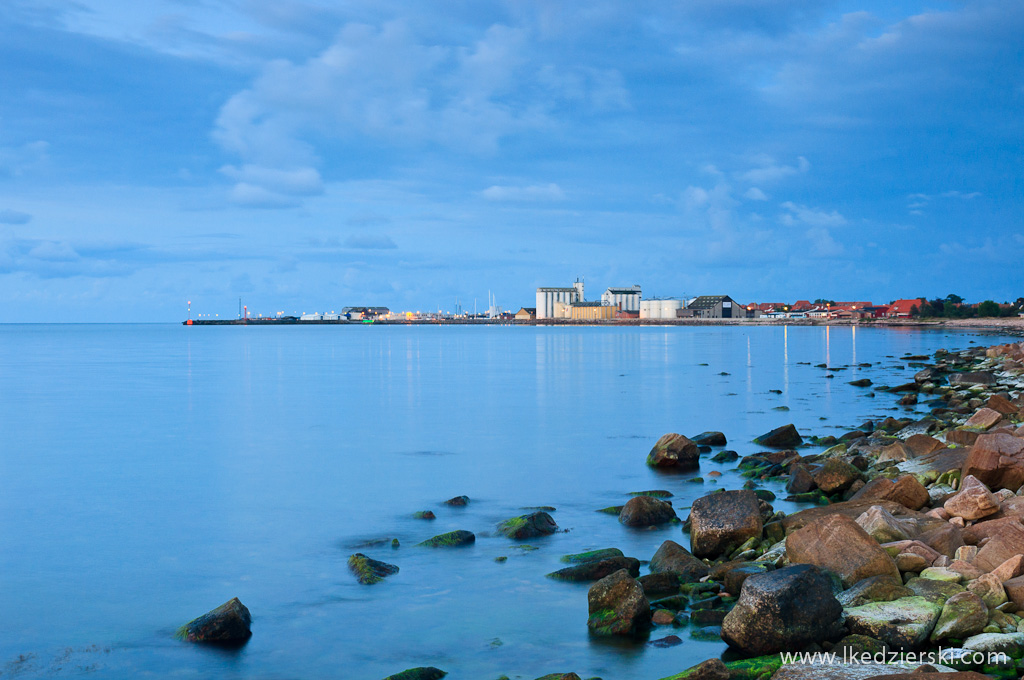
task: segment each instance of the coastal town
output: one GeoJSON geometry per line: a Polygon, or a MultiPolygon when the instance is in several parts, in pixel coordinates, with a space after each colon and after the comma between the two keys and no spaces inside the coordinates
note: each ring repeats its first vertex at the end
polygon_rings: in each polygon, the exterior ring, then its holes
{"type": "Polygon", "coordinates": [[[338,311],[264,314],[250,313],[248,306],[239,304],[238,316],[232,319],[209,314],[192,317],[190,304],[187,325],[246,323],[314,323],[386,322],[397,323],[426,322],[461,323],[496,322],[552,325],[561,324],[665,324],[707,321],[728,322],[755,321],[852,322],[882,320],[948,319],[1024,317],[1024,298],[1000,303],[990,300],[972,303],[953,293],[942,298],[912,297],[895,299],[881,304],[867,300],[841,301],[821,298],[797,300],[793,302],[741,302],[724,294],[644,298],[641,285],[605,288],[598,299],[587,300],[584,279],[578,278],[570,287],[537,287],[533,306],[520,306],[516,312],[499,306],[492,295],[488,295],[489,306],[483,311],[464,311],[458,303],[455,311],[395,311],[386,306],[345,306],[338,311]]]}

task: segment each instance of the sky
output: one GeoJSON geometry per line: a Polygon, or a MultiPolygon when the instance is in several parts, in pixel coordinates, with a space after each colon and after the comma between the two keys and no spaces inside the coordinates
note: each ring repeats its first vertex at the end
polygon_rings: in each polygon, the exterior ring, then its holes
{"type": "Polygon", "coordinates": [[[1024,4],[1016,0],[961,2],[781,0],[593,1],[245,0],[4,0],[0,13],[0,322],[179,321],[188,313],[234,318],[240,299],[255,314],[326,312],[367,305],[422,311],[486,308],[489,293],[506,310],[533,305],[537,286],[567,286],[582,276],[590,300],[610,286],[642,285],[644,297],[728,294],[741,303],[823,298],[884,303],[898,298],[958,294],[972,301],[1024,296],[1024,4]]]}

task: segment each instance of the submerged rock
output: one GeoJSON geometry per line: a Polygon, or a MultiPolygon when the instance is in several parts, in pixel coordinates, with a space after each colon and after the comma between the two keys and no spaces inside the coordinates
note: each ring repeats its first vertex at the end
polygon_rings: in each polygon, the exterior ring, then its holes
{"type": "Polygon", "coordinates": [[[803,440],[796,428],[794,424],[788,424],[773,430],[758,437],[753,440],[757,444],[773,448],[791,448],[802,444],[803,440]]]}
{"type": "Polygon", "coordinates": [[[738,547],[750,538],[761,538],[763,523],[757,496],[750,490],[733,490],[713,493],[697,499],[692,504],[690,516],[692,553],[698,557],[716,557],[722,554],[728,549],[738,547]]]}
{"type": "Polygon", "coordinates": [[[665,468],[677,468],[688,469],[697,467],[699,454],[698,445],[682,435],[675,433],[669,433],[664,435],[657,441],[647,457],[647,464],[652,467],[665,468]]]}
{"type": "Polygon", "coordinates": [[[419,546],[434,547],[453,547],[467,545],[474,543],[476,538],[474,533],[464,530],[458,530],[437,535],[418,544],[419,546]]]}
{"type": "Polygon", "coordinates": [[[833,594],[830,579],[817,566],[797,565],[770,572],[751,576],[744,582],[739,599],[722,624],[722,638],[731,646],[748,656],[762,655],[800,648],[811,642],[819,642],[840,632],[838,624],[843,612],[842,607],[833,594]]]}
{"type": "Polygon", "coordinates": [[[498,531],[508,538],[523,540],[551,534],[557,532],[558,526],[548,512],[538,511],[530,514],[520,516],[506,520],[497,525],[498,531]]]}
{"type": "Polygon", "coordinates": [[[724,446],[727,444],[727,440],[725,436],[722,432],[712,431],[708,431],[697,435],[691,440],[699,446],[724,446]]]}
{"type": "Polygon", "coordinates": [[[448,674],[444,671],[434,667],[418,667],[416,668],[408,669],[397,674],[391,675],[382,680],[439,680],[448,674]]]}
{"type": "Polygon", "coordinates": [[[585,562],[560,569],[546,575],[552,579],[574,582],[596,581],[624,568],[633,578],[639,577],[640,560],[630,557],[612,557],[604,559],[585,562]]]}
{"type": "Polygon", "coordinates": [[[634,635],[650,628],[652,615],[649,603],[640,584],[624,569],[601,579],[592,586],[588,592],[588,626],[594,633],[606,635],[634,635]]]}
{"type": "Polygon", "coordinates": [[[350,569],[356,576],[358,580],[361,584],[368,585],[382,581],[386,577],[399,572],[399,567],[395,565],[372,559],[361,553],[357,553],[350,556],[348,560],[348,565],[350,569]]]}
{"type": "Polygon", "coordinates": [[[457,496],[444,501],[444,505],[459,507],[463,507],[468,505],[470,501],[469,497],[464,495],[460,495],[462,496],[457,496]]]}
{"type": "Polygon", "coordinates": [[[227,602],[180,627],[176,633],[176,638],[190,642],[202,642],[228,644],[244,642],[251,637],[251,616],[249,610],[242,604],[238,598],[233,598],[227,602]]]}
{"type": "Polygon", "coordinates": [[[671,503],[648,496],[636,496],[628,501],[622,509],[619,515],[619,521],[623,524],[629,526],[652,526],[668,522],[677,518],[671,503]]]}
{"type": "Polygon", "coordinates": [[[559,560],[564,563],[575,564],[606,559],[614,557],[623,557],[624,555],[620,549],[614,548],[606,548],[574,554],[563,555],[559,560]]]}

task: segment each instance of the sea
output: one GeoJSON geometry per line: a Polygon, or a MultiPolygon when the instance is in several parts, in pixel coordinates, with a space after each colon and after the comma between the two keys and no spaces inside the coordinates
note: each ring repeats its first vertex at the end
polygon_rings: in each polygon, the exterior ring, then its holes
{"type": "MultiPolygon", "coordinates": [[[[699,473],[669,476],[646,467],[644,458],[661,434],[721,430],[739,456],[758,452],[753,437],[790,422],[805,436],[839,435],[871,418],[924,416],[929,406],[898,407],[892,394],[847,384],[867,376],[877,385],[907,383],[917,369],[905,357],[1009,341],[1000,335],[937,329],[798,326],[605,327],[336,325],[315,326],[51,325],[0,325],[0,677],[338,679],[375,680],[414,666],[439,666],[453,679],[527,678],[571,670],[586,678],[658,680],[725,651],[724,643],[694,639],[687,628],[657,627],[649,639],[677,634],[683,642],[673,647],[593,636],[587,631],[587,585],[547,579],[565,554],[613,546],[646,561],[667,538],[690,546],[678,523],[650,530],[629,529],[598,509],[623,504],[636,490],[665,489],[683,519],[692,500],[723,486],[737,489],[742,483],[734,464],[714,464],[704,455],[699,473]],[[251,610],[253,636],[242,648],[228,649],[179,642],[176,628],[235,596],[251,610]],[[497,534],[497,522],[549,505],[560,532],[525,543],[497,534]],[[397,565],[400,572],[370,587],[356,582],[346,561],[357,552],[397,565]],[[429,549],[415,544],[456,528],[476,533],[475,545],[456,549],[429,549]],[[442,502],[460,494],[472,499],[464,508],[442,502]],[[437,516],[431,521],[413,518],[427,509],[437,516]]],[[[772,484],[778,510],[796,510],[772,484]]]]}

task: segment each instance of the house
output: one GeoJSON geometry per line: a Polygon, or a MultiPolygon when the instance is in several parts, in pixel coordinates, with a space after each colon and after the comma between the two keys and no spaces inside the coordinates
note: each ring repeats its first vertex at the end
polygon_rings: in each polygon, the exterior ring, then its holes
{"type": "Polygon", "coordinates": [[[912,308],[916,307],[919,312],[924,304],[924,299],[902,299],[897,300],[890,304],[887,314],[887,318],[908,318],[911,316],[912,308]]]}
{"type": "Polygon", "coordinates": [[[726,295],[714,295],[710,296],[699,296],[687,307],[694,310],[697,317],[705,319],[722,319],[741,318],[745,317],[745,312],[741,313],[739,305],[730,297],[726,295]]]}
{"type": "Polygon", "coordinates": [[[618,288],[612,287],[608,288],[602,295],[601,299],[602,303],[616,308],[621,311],[632,311],[639,312],[641,299],[641,286],[636,285],[627,288],[623,287],[618,288]]]}
{"type": "Polygon", "coordinates": [[[573,320],[584,320],[588,321],[613,319],[616,307],[598,301],[589,302],[583,301],[570,304],[570,318],[573,320]]]}
{"type": "Polygon", "coordinates": [[[814,306],[810,301],[804,300],[797,300],[791,307],[791,311],[806,312],[810,311],[814,306]]]}
{"type": "Polygon", "coordinates": [[[514,319],[521,321],[527,321],[536,319],[536,308],[530,308],[522,307],[515,315],[514,319]]]}

